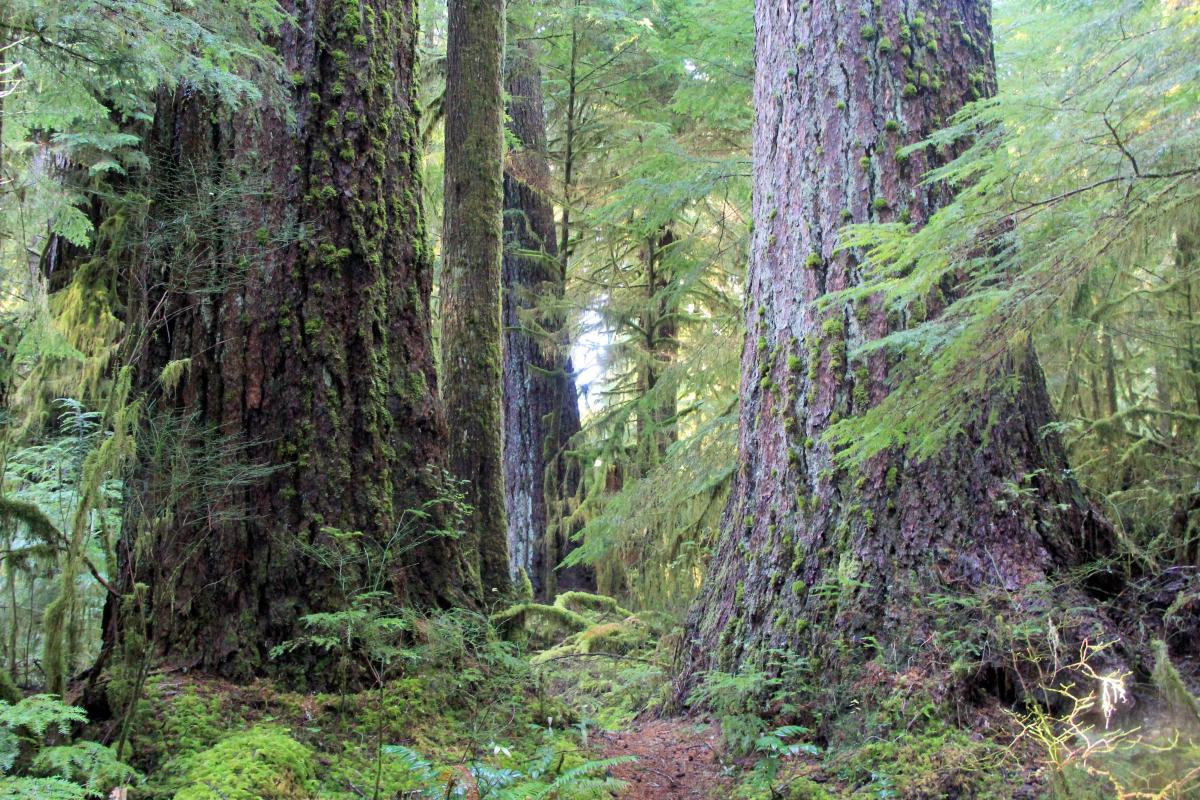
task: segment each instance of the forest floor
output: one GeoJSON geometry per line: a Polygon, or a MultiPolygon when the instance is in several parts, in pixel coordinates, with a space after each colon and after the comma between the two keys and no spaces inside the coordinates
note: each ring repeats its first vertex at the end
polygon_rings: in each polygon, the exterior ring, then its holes
{"type": "Polygon", "coordinates": [[[716,725],[685,719],[661,719],[634,724],[629,730],[602,733],[597,737],[603,742],[602,753],[604,758],[635,757],[637,761],[618,765],[612,773],[627,784],[618,796],[623,800],[697,800],[704,798],[726,796],[733,783],[728,770],[722,763],[722,737],[716,725]]]}
{"type": "MultiPolygon", "coordinates": [[[[761,719],[761,705],[748,693],[757,683],[753,675],[718,675],[702,687],[712,716],[661,717],[671,695],[672,630],[649,614],[634,615],[609,599],[575,593],[551,606],[530,605],[486,631],[463,616],[433,616],[419,627],[424,639],[412,648],[403,673],[385,683],[334,694],[290,690],[265,680],[242,686],[199,675],[156,671],[146,682],[128,744],[131,762],[145,777],[129,790],[129,800],[346,800],[412,798],[482,800],[847,800],[851,798],[1029,800],[1050,796],[1045,754],[1035,745],[1058,728],[1021,728],[1011,711],[998,703],[973,708],[965,724],[914,685],[876,665],[852,687],[853,701],[839,718],[819,715],[834,704],[805,684],[786,698],[788,718],[761,719]],[[530,638],[518,644],[510,640],[523,632],[530,638]]],[[[1113,796],[1104,779],[1109,769],[1149,798],[1200,800],[1200,738],[1183,740],[1181,747],[1160,733],[1150,747],[1136,748],[1133,738],[1071,772],[1072,799],[1107,800],[1113,796]],[[1173,781],[1187,791],[1159,793],[1173,781]]],[[[111,742],[117,731],[101,724],[92,737],[111,742]]],[[[1086,758],[1089,751],[1066,749],[1069,759],[1086,758]]]]}

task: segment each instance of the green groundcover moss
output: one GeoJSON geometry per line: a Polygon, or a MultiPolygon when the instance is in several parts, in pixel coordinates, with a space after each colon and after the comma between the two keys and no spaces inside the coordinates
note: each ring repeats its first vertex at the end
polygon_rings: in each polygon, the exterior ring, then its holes
{"type": "Polygon", "coordinates": [[[318,789],[315,757],[311,748],[297,741],[281,726],[263,725],[224,738],[214,746],[195,755],[188,759],[182,786],[174,796],[176,800],[303,800],[315,797],[318,789]]]}

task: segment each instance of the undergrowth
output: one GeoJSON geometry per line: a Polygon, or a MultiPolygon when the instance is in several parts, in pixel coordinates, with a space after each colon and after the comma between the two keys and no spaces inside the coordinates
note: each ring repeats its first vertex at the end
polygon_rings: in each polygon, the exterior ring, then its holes
{"type": "Polygon", "coordinates": [[[268,682],[246,687],[175,675],[158,675],[148,683],[131,743],[132,761],[147,774],[146,781],[129,789],[128,798],[151,800],[349,800],[365,798],[580,798],[610,798],[619,784],[609,774],[616,761],[596,759],[587,746],[587,720],[558,697],[539,691],[539,675],[518,645],[500,638],[484,621],[460,611],[407,620],[403,666],[378,685],[355,691],[301,694],[283,691],[268,682]]]}
{"type": "MultiPolygon", "coordinates": [[[[621,731],[666,708],[679,626],[668,618],[634,613],[606,599],[576,594],[543,606],[525,603],[487,620],[459,611],[372,624],[402,634],[390,645],[357,655],[379,659],[381,682],[324,693],[292,693],[266,681],[244,687],[178,673],[156,673],[145,683],[123,765],[110,748],[76,737],[84,720],[82,711],[43,695],[0,706],[0,797],[69,800],[109,795],[134,800],[348,800],[479,798],[483,800],[602,800],[619,796],[622,783],[614,776],[630,758],[606,758],[596,731],[621,731]],[[555,641],[549,631],[564,618],[574,620],[555,641]]],[[[900,669],[877,660],[860,665],[836,684],[787,651],[768,652],[759,669],[709,673],[690,696],[690,704],[718,726],[724,743],[718,761],[731,800],[840,800],[852,798],[1051,798],[1057,800],[1189,800],[1200,795],[1200,707],[1160,644],[1153,678],[1158,704],[1121,717],[1122,678],[1094,669],[1085,651],[1065,682],[1043,685],[1043,695],[1063,698],[1058,704],[1007,705],[950,698],[915,669],[900,669]]],[[[355,621],[361,635],[369,616],[355,621]]]]}
{"type": "MultiPolygon", "coordinates": [[[[133,711],[126,754],[130,767],[119,763],[111,750],[89,742],[58,746],[86,721],[81,711],[41,696],[2,710],[0,722],[24,733],[8,733],[12,775],[0,783],[0,797],[79,798],[110,794],[131,800],[334,800],[477,797],[481,800],[597,800],[613,797],[621,785],[611,770],[630,758],[600,759],[589,733],[599,726],[619,727],[657,701],[666,682],[668,659],[658,651],[664,620],[650,615],[644,622],[608,598],[576,592],[562,596],[555,605],[502,613],[492,621],[458,609],[429,615],[395,609],[376,593],[362,593],[347,611],[307,618],[307,634],[279,648],[281,655],[305,648],[325,652],[341,676],[357,664],[357,680],[331,680],[334,692],[292,693],[267,680],[243,687],[199,676],[165,672],[151,673],[133,711]],[[547,615],[576,622],[548,651],[537,651],[536,634],[547,615]],[[40,752],[31,744],[45,733],[47,740],[40,752]]],[[[96,736],[112,734],[98,726],[96,736]]]]}

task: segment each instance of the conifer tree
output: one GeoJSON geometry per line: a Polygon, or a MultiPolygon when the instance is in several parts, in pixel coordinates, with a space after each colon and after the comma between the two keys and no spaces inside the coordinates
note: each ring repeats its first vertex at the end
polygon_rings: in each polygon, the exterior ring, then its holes
{"type": "Polygon", "coordinates": [[[572,547],[567,508],[578,487],[581,467],[566,453],[570,440],[581,428],[562,305],[565,280],[563,263],[558,257],[554,211],[550,196],[550,172],[546,157],[546,136],[541,73],[533,41],[524,39],[511,45],[506,66],[509,128],[515,144],[505,159],[504,188],[503,322],[504,326],[504,476],[509,550],[514,573],[526,572],[537,595],[552,595],[557,588],[593,588],[589,569],[582,566],[559,570],[559,563],[572,547]]]}
{"type": "Polygon", "coordinates": [[[448,5],[447,73],[445,99],[445,166],[443,260],[441,291],[443,393],[450,433],[451,472],[468,484],[468,498],[474,509],[470,522],[470,545],[477,553],[480,577],[486,590],[505,591],[511,582],[505,517],[502,438],[501,299],[503,127],[504,109],[502,75],[505,32],[504,0],[451,0],[448,5]]]}
{"type": "Polygon", "coordinates": [[[387,590],[407,602],[446,605],[478,602],[478,588],[457,541],[444,530],[441,504],[446,428],[436,393],[429,304],[433,274],[422,225],[414,76],[417,23],[413,0],[315,0],[281,31],[277,46],[292,84],[276,102],[235,110],[192,85],[160,92],[150,141],[152,169],[148,256],[132,279],[129,306],[135,395],[142,398],[137,471],[130,477],[116,580],[121,597],[107,610],[106,652],[148,649],[168,662],[242,680],[272,670],[269,651],[299,634],[302,615],[345,608],[352,567],[327,558],[332,537],[351,535],[404,555],[388,568],[387,590]]]}
{"type": "Polygon", "coordinates": [[[951,196],[949,187],[920,179],[954,152],[932,147],[906,157],[901,149],[932,134],[969,100],[995,91],[988,0],[958,0],[952,3],[883,1],[860,9],[822,0],[803,8],[761,0],[756,5],[757,41],[754,220],[742,378],[739,459],[732,495],[698,603],[690,616],[684,655],[684,690],[706,669],[759,668],[781,652],[804,660],[830,684],[853,675],[856,666],[877,657],[896,668],[918,666],[934,681],[951,681],[944,650],[951,642],[979,659],[967,681],[1011,692],[1011,667],[1034,666],[985,646],[990,628],[1012,618],[1037,619],[1043,633],[1031,658],[1104,641],[1113,631],[1091,599],[1057,581],[1110,545],[1110,528],[1073,482],[1058,438],[1045,430],[1054,417],[1037,359],[1024,347],[994,366],[984,391],[962,396],[967,422],[949,441],[930,455],[893,447],[853,470],[842,466],[822,435],[841,418],[863,413],[889,394],[892,363],[881,350],[858,351],[859,346],[939,313],[959,288],[949,280],[899,315],[874,298],[830,300],[863,282],[862,252],[841,247],[840,231],[848,222],[901,221],[920,226],[951,196]],[[971,611],[948,617],[945,602],[971,611]]]}

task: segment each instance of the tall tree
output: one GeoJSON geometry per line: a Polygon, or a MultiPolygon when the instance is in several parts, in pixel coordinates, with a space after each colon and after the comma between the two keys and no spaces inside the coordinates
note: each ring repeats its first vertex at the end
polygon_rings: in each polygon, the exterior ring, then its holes
{"type": "Polygon", "coordinates": [[[504,473],[509,552],[514,576],[523,569],[538,596],[553,595],[558,588],[591,588],[595,582],[586,566],[556,569],[573,544],[566,506],[577,492],[581,467],[566,453],[569,442],[581,428],[562,302],[566,275],[558,254],[553,203],[549,199],[550,171],[546,156],[546,135],[541,74],[533,41],[522,39],[510,47],[506,69],[509,128],[516,145],[506,154],[504,178],[503,339],[504,371],[504,473]]]}
{"type": "Polygon", "coordinates": [[[440,487],[446,429],[436,392],[429,303],[432,273],[421,217],[417,113],[413,100],[416,21],[414,0],[306,0],[286,9],[294,15],[275,43],[293,82],[276,104],[233,110],[192,85],[160,93],[151,137],[152,179],[150,247],[130,287],[135,395],[144,396],[138,469],[129,481],[116,584],[124,602],[109,601],[105,648],[140,649],[144,635],[166,662],[238,679],[268,671],[271,648],[298,635],[303,614],[345,608],[348,591],[362,583],[361,565],[327,558],[335,539],[353,534],[377,551],[404,555],[389,562],[382,586],[407,601],[445,605],[479,600],[457,542],[441,528],[440,487]]]}
{"type": "Polygon", "coordinates": [[[552,102],[547,103],[561,197],[571,224],[560,241],[570,241],[570,300],[580,309],[581,341],[606,340],[602,373],[583,390],[592,409],[575,449],[588,466],[579,516],[584,522],[581,545],[569,558],[596,566],[599,590],[621,595],[634,605],[662,605],[685,612],[696,591],[697,560],[705,554],[696,537],[710,538],[724,506],[736,436],[737,354],[727,347],[738,330],[749,215],[748,151],[751,110],[753,19],[739,0],[708,0],[646,6],[636,15],[604,15],[587,3],[562,6],[541,31],[552,102]]]}
{"type": "Polygon", "coordinates": [[[647,237],[642,248],[641,261],[644,271],[640,279],[645,294],[643,307],[635,325],[641,339],[636,389],[643,403],[637,414],[639,468],[648,471],[665,457],[668,448],[676,439],[677,387],[664,376],[678,352],[679,300],[683,291],[677,278],[672,274],[670,258],[675,238],[669,226],[665,226],[647,237]]]}
{"type": "Polygon", "coordinates": [[[506,590],[510,583],[502,451],[501,274],[503,195],[503,61],[505,29],[505,0],[449,0],[448,11],[447,73],[445,97],[445,168],[443,258],[443,276],[441,288],[443,393],[450,432],[450,456],[452,473],[469,484],[467,496],[474,509],[470,522],[471,544],[478,553],[479,573],[486,589],[506,590]]]}
{"type": "MultiPolygon", "coordinates": [[[[971,98],[994,91],[990,6],[987,0],[891,1],[853,6],[822,0],[803,5],[759,0],[757,9],[754,231],[748,285],[748,330],[743,355],[738,469],[717,548],[689,623],[681,689],[691,685],[698,670],[762,666],[775,652],[803,658],[830,683],[850,675],[848,668],[876,657],[895,665],[919,665],[936,680],[947,679],[946,638],[976,658],[973,677],[982,684],[1007,675],[1006,655],[987,647],[988,631],[1010,618],[1050,620],[1067,652],[1084,640],[1101,641],[1110,629],[1093,602],[1074,590],[1049,588],[1106,543],[1110,530],[1072,481],[1058,438],[1044,433],[1054,416],[1032,351],[1013,352],[994,367],[985,390],[958,399],[969,411],[963,428],[930,455],[892,447],[855,469],[845,469],[821,436],[840,418],[863,413],[892,390],[888,355],[859,346],[939,312],[959,287],[949,280],[899,313],[870,296],[842,300],[865,279],[861,252],[839,247],[840,229],[850,221],[899,221],[921,226],[951,195],[946,185],[921,182],[922,175],[954,154],[952,148],[925,148],[906,156],[902,148],[932,134],[971,98]],[[963,601],[963,623],[948,633],[938,597],[963,601]]],[[[1049,661],[1054,635],[1041,638],[1049,661]]]]}

